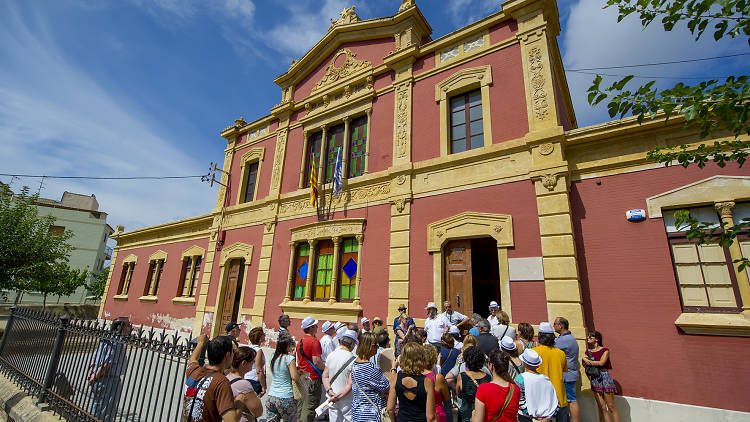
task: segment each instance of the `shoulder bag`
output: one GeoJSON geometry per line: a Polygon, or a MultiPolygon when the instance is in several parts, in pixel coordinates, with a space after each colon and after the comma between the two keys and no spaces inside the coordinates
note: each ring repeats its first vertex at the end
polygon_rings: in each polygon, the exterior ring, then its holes
{"type": "Polygon", "coordinates": [[[356,356],[351,356],[345,363],[336,373],[329,381],[329,383],[332,386],[333,383],[337,378],[343,371],[345,369],[356,359],[356,356]]]}
{"type": "Polygon", "coordinates": [[[495,422],[500,418],[511,402],[514,391],[515,384],[511,381],[509,384],[509,389],[502,407],[498,414],[497,414],[489,421],[491,422],[495,422]]]}
{"type": "MultiPolygon", "coordinates": [[[[387,412],[387,406],[382,407],[384,408],[379,409],[380,421],[383,422],[392,422],[390,417],[388,413],[387,412]]],[[[357,388],[361,390],[362,393],[370,404],[374,407],[372,408],[378,409],[378,407],[369,397],[364,390],[361,389],[354,379],[353,378],[353,382],[357,385],[357,388]]]]}
{"type": "MultiPolygon", "coordinates": [[[[585,365],[585,372],[587,376],[591,379],[597,379],[601,377],[601,370],[599,367],[590,365],[585,365]]],[[[593,360],[593,356],[591,355],[589,351],[585,352],[589,358],[589,359],[593,360]]]]}

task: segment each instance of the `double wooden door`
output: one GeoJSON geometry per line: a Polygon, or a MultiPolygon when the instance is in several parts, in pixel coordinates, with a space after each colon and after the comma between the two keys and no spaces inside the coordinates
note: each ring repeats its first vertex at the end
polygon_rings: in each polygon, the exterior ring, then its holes
{"type": "Polygon", "coordinates": [[[224,292],[221,323],[221,330],[230,322],[236,322],[239,313],[241,292],[244,278],[244,259],[232,259],[229,264],[229,268],[227,276],[226,287],[224,292]]]}
{"type": "Polygon", "coordinates": [[[445,248],[445,259],[446,289],[447,295],[445,299],[451,302],[454,310],[470,317],[473,312],[472,268],[471,249],[471,240],[459,240],[448,243],[445,248]]]}

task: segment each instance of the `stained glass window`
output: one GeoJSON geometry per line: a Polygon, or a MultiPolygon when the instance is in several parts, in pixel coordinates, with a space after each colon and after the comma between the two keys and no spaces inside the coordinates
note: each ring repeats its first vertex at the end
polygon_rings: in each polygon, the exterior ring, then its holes
{"type": "Polygon", "coordinates": [[[358,241],[354,238],[347,238],[342,241],[341,249],[342,253],[340,264],[340,273],[339,278],[340,282],[339,291],[339,300],[344,301],[349,301],[354,299],[356,295],[356,278],[358,267],[358,241]]]}
{"type": "Polygon", "coordinates": [[[323,179],[323,183],[327,183],[333,181],[333,173],[339,148],[343,148],[344,128],[344,124],[338,125],[331,128],[326,131],[327,142],[326,143],[326,161],[325,178],[323,179]]]}
{"type": "Polygon", "coordinates": [[[452,97],[450,107],[451,119],[451,153],[456,153],[480,147],[484,144],[481,92],[477,90],[452,97]]]}
{"type": "MultiPolygon", "coordinates": [[[[322,132],[315,132],[308,139],[305,168],[304,172],[305,176],[303,180],[303,187],[309,187],[309,183],[311,167],[313,164],[317,170],[320,160],[320,149],[322,136],[322,132]]],[[[317,178],[321,178],[319,174],[317,178]]]]}
{"type": "Polygon", "coordinates": [[[302,243],[297,246],[296,252],[295,271],[294,275],[293,298],[296,299],[301,299],[305,297],[305,293],[306,281],[309,270],[309,265],[308,261],[310,249],[308,243],[302,243]]]}
{"type": "Polygon", "coordinates": [[[315,299],[322,300],[328,300],[330,296],[331,288],[333,260],[333,242],[330,240],[321,240],[318,244],[318,250],[316,272],[315,283],[314,287],[315,299]]]}
{"type": "Polygon", "coordinates": [[[367,129],[368,127],[367,116],[363,116],[356,119],[354,119],[350,125],[350,141],[349,152],[348,177],[356,177],[364,174],[366,156],[367,136],[367,129]]]}

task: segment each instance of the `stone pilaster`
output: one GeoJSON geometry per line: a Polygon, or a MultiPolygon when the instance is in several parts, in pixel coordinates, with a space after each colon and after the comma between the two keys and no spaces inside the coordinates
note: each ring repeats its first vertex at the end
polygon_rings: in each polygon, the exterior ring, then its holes
{"type": "MultiPolygon", "coordinates": [[[[748,279],[748,275],[747,271],[739,271],[739,263],[734,263],[735,274],[741,298],[743,314],[750,314],[750,285],[748,279]]],[[[736,203],[732,201],[726,201],[724,202],[718,202],[714,204],[715,208],[719,214],[726,230],[734,227],[733,212],[736,203]]],[[[737,239],[728,247],[732,261],[736,261],[743,258],[739,242],[737,239]]]]}
{"type": "Polygon", "coordinates": [[[401,303],[405,303],[408,307],[409,291],[409,261],[410,205],[409,199],[396,199],[391,207],[389,274],[388,297],[388,316],[386,322],[391,321],[398,315],[397,307],[401,303]]]}
{"type": "Polygon", "coordinates": [[[107,297],[111,284],[114,272],[117,272],[115,265],[117,262],[118,249],[115,248],[111,259],[111,263],[109,268],[109,272],[100,304],[98,314],[98,319],[103,319],[104,306],[106,302],[107,297]]]}
{"type": "Polygon", "coordinates": [[[286,127],[279,130],[277,135],[272,176],[269,194],[269,198],[278,198],[280,190],[284,167],[284,163],[288,133],[288,129],[286,127]]]}
{"type": "Polygon", "coordinates": [[[207,300],[213,266],[217,252],[217,248],[219,233],[219,223],[221,216],[217,214],[214,218],[210,231],[208,248],[206,251],[203,267],[203,272],[197,287],[197,294],[196,313],[193,328],[193,334],[196,336],[200,334],[202,329],[204,318],[207,312],[215,312],[215,306],[211,307],[207,307],[207,300]]]}
{"type": "Polygon", "coordinates": [[[273,249],[273,242],[275,233],[276,223],[269,222],[264,224],[264,233],[262,239],[262,243],[259,261],[259,266],[255,290],[254,304],[251,313],[253,326],[262,326],[267,292],[267,288],[270,276],[270,265],[273,249]]]}

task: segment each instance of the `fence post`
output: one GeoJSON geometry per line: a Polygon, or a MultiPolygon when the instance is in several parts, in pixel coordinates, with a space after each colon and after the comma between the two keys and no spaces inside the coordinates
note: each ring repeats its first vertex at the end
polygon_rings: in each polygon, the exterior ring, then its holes
{"type": "Polygon", "coordinates": [[[15,305],[10,308],[10,314],[2,339],[0,343],[0,357],[3,354],[7,340],[11,331],[14,320],[14,317],[19,307],[15,305]]]}
{"type": "Polygon", "coordinates": [[[59,318],[59,324],[57,334],[50,359],[44,379],[44,383],[39,396],[39,403],[45,402],[47,390],[52,388],[57,370],[66,333],[66,329],[70,320],[70,316],[66,314],[59,318]]]}

